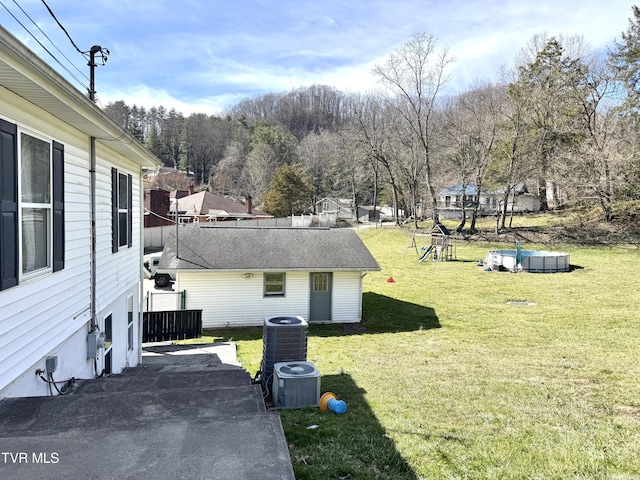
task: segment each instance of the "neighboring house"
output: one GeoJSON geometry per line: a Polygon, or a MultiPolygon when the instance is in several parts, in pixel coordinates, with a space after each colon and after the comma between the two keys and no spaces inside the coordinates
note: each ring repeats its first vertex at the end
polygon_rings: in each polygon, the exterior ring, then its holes
{"type": "MultiPolygon", "coordinates": [[[[481,191],[479,195],[476,184],[469,184],[464,187],[460,184],[455,186],[443,189],[439,192],[438,205],[441,218],[461,218],[463,206],[467,216],[471,216],[477,200],[479,215],[495,215],[500,211],[504,197],[504,188],[493,191],[481,191]]],[[[527,191],[525,183],[519,183],[510,192],[507,205],[507,212],[535,212],[539,210],[539,200],[527,191]]]]}
{"type": "Polygon", "coordinates": [[[160,226],[173,225],[174,223],[173,219],[168,218],[168,214],[170,205],[169,192],[163,189],[144,189],[144,227],[147,228],[160,226]]]}
{"type": "Polygon", "coordinates": [[[341,219],[365,221],[369,221],[369,210],[364,207],[358,207],[358,213],[356,215],[353,203],[350,199],[336,198],[324,198],[315,203],[317,213],[321,215],[327,215],[331,214],[336,215],[336,219],[341,219]]]}
{"type": "MultiPolygon", "coordinates": [[[[394,208],[387,206],[381,206],[378,211],[380,212],[378,214],[381,221],[393,221],[395,218],[394,208]]],[[[404,210],[398,209],[397,213],[399,218],[404,218],[404,210]]]]}
{"type": "Polygon", "coordinates": [[[309,321],[342,323],[359,322],[362,316],[362,280],[367,271],[380,270],[379,265],[355,232],[349,229],[289,228],[239,228],[183,226],[179,230],[178,253],[175,236],[169,237],[157,270],[176,274],[175,290],[186,290],[186,309],[202,309],[203,328],[262,325],[265,316],[282,315],[301,316],[309,321]]]}
{"type": "Polygon", "coordinates": [[[183,184],[189,182],[193,182],[193,176],[176,168],[164,166],[162,167],[147,171],[145,178],[147,182],[161,188],[171,185],[183,184]]]}
{"type": "MultiPolygon", "coordinates": [[[[514,186],[509,194],[507,206],[507,212],[538,212],[540,209],[540,202],[538,196],[529,192],[526,183],[519,183],[514,186]]],[[[504,197],[505,189],[500,189],[493,192],[501,201],[504,197]]]]}
{"type": "Polygon", "coordinates": [[[225,196],[216,194],[206,191],[195,193],[172,200],[169,210],[169,216],[175,218],[176,207],[175,206],[177,201],[180,223],[192,223],[222,221],[241,219],[272,218],[272,216],[253,208],[251,196],[247,196],[244,203],[233,200],[225,196]]]}
{"type": "Polygon", "coordinates": [[[0,322],[0,397],[48,395],[57,391],[46,380],[64,381],[74,378],[92,378],[103,371],[116,373],[140,361],[140,291],[142,255],[141,242],[142,220],[141,190],[142,168],[157,166],[159,162],[140,144],[127,134],[98,107],[4,29],[0,27],[0,322]],[[102,333],[106,348],[97,347],[102,333]]]}

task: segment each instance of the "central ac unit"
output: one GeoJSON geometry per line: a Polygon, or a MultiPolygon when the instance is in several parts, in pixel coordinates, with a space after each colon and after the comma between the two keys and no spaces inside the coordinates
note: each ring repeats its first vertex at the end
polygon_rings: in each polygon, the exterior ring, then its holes
{"type": "Polygon", "coordinates": [[[273,316],[264,318],[263,339],[263,354],[261,366],[261,377],[264,390],[270,389],[273,381],[273,367],[276,362],[298,361],[306,361],[307,357],[307,338],[308,324],[302,317],[296,316],[273,316]]]}
{"type": "Polygon", "coordinates": [[[272,397],[275,407],[284,408],[301,408],[307,406],[318,406],[320,395],[320,375],[313,362],[300,361],[296,362],[279,362],[274,365],[274,374],[272,386],[272,397]]]}

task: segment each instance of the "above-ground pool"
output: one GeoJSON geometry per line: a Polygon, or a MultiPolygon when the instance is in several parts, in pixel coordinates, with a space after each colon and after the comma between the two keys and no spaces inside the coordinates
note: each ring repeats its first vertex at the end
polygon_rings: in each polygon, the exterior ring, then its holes
{"type": "MultiPolygon", "coordinates": [[[[522,271],[542,273],[565,272],[570,270],[569,253],[547,251],[519,250],[520,262],[522,271]]],[[[519,271],[516,258],[519,251],[515,250],[492,250],[487,253],[484,265],[489,269],[497,269],[501,266],[511,271],[519,271]]]]}

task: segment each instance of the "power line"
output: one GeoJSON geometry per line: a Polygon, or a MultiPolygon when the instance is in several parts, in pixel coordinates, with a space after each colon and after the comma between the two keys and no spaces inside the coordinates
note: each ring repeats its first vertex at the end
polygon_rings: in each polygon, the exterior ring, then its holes
{"type": "MultiPolygon", "coordinates": [[[[33,24],[47,39],[60,54],[86,79],[89,80],[85,73],[80,70],[60,49],[30,16],[17,2],[16,0],[12,0],[16,5],[23,13],[33,24]]],[[[53,16],[53,14],[45,2],[45,4],[53,16]]],[[[75,47],[74,41],[71,41],[74,46],[75,47]]],[[[67,33],[64,27],[63,30],[67,33]]]]}
{"type": "Polygon", "coordinates": [[[42,0],[42,2],[45,6],[53,18],[66,35],[67,37],[78,52],[84,56],[86,56],[86,52],[81,51],[77,46],[65,28],[59,21],[51,9],[48,5],[45,0],[42,0]]]}
{"type": "Polygon", "coordinates": [[[42,42],[8,9],[8,7],[0,0],[0,3],[5,9],[24,30],[45,50],[67,73],[81,85],[86,88],[88,88],[83,82],[83,81],[76,77],[74,73],[69,70],[46,46],[44,46],[42,42]]]}
{"type": "MultiPolygon", "coordinates": [[[[93,69],[98,65],[95,60],[96,54],[104,65],[110,52],[105,48],[95,45],[88,51],[84,52],[80,50],[65,28],[57,18],[52,10],[44,0],[41,1],[47,9],[49,13],[63,31],[77,52],[81,54],[84,58],[89,59],[89,65],[91,69],[91,79],[88,78],[60,49],[21,6],[14,0],[12,1],[20,10],[64,58],[67,62],[81,74],[84,78],[89,80],[90,86],[88,86],[64,65],[16,16],[4,3],[0,0],[0,4],[23,29],[35,40],[37,44],[55,60],[61,68],[67,72],[76,82],[87,90],[91,99],[100,104],[102,110],[106,112],[105,108],[97,97],[92,80],[93,76],[93,69]]],[[[120,127],[122,131],[118,137],[108,138],[100,138],[101,140],[110,141],[116,141],[124,143],[124,138],[128,135],[124,128],[120,127]]],[[[133,136],[125,143],[134,144],[133,136]]]]}
{"type": "MultiPolygon", "coordinates": [[[[52,17],[63,31],[75,49],[79,53],[84,57],[92,61],[90,54],[96,47],[95,45],[90,51],[82,51],[75,43],[65,28],[57,18],[53,11],[48,5],[45,0],[41,0],[45,6],[52,17]]],[[[98,47],[95,53],[99,52],[101,54],[103,65],[106,63],[106,56],[109,55],[109,50],[98,47]]],[[[13,0],[14,2],[17,0],[13,0]]]]}

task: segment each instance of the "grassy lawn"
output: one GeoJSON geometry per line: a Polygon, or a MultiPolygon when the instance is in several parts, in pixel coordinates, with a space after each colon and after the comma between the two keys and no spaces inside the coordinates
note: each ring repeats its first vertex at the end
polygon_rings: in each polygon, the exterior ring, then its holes
{"type": "MultiPolygon", "coordinates": [[[[369,229],[359,233],[383,269],[364,278],[364,321],[362,327],[311,326],[307,359],[315,363],[322,375],[322,391],[332,391],[349,406],[344,416],[321,412],[313,408],[280,412],[297,479],[583,479],[640,478],[640,319],[638,315],[640,252],[636,247],[592,248],[558,245],[554,249],[570,253],[573,272],[548,274],[486,272],[476,264],[493,247],[514,248],[510,245],[457,243],[457,262],[419,262],[412,248],[403,255],[412,238],[408,232],[392,229],[369,229]],[[508,301],[530,302],[529,306],[509,305],[508,301]],[[386,282],[391,275],[396,283],[386,282]]],[[[258,369],[262,353],[261,328],[211,333],[215,337],[236,341],[240,360],[252,374],[258,369]]],[[[525,249],[550,248],[527,244],[525,249]]]]}

